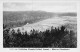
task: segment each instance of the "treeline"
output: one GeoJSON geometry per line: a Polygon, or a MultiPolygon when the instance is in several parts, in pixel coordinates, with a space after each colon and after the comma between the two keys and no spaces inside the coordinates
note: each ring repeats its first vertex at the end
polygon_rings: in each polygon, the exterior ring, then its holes
{"type": "Polygon", "coordinates": [[[4,30],[3,33],[3,47],[27,47],[25,48],[30,47],[37,47],[41,48],[45,47],[54,48],[76,48],[77,46],[77,41],[76,43],[77,39],[75,38],[74,37],[75,33],[71,30],[69,31],[64,27],[66,26],[62,26],[59,28],[53,28],[53,27],[52,25],[51,30],[47,30],[43,32],[40,31],[39,33],[38,31],[33,29],[33,30],[30,31],[30,34],[27,33],[27,31],[23,33],[22,34],[18,28],[17,32],[15,32],[14,28],[11,32],[10,29],[10,28],[4,30]]]}

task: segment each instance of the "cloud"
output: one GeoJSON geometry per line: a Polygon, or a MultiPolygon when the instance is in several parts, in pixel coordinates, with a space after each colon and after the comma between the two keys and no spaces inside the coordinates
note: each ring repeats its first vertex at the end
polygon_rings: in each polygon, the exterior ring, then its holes
{"type": "Polygon", "coordinates": [[[30,11],[34,10],[35,11],[39,10],[51,12],[76,12],[77,8],[75,3],[70,3],[62,2],[64,3],[56,2],[29,2],[21,3],[23,2],[19,3],[17,2],[14,2],[10,3],[4,3],[3,6],[3,10],[6,11],[30,11]]]}

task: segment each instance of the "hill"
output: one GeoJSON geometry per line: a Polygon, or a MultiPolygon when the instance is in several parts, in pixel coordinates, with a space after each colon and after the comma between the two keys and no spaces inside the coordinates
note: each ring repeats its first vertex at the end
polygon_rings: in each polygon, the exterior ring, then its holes
{"type": "Polygon", "coordinates": [[[76,13],[55,13],[42,11],[3,11],[3,24],[7,27],[13,28],[16,27],[20,27],[27,24],[27,23],[31,24],[37,22],[50,18],[54,17],[55,16],[60,16],[58,17],[63,16],[76,16],[76,13]]]}
{"type": "Polygon", "coordinates": [[[3,24],[7,26],[8,27],[15,27],[25,25],[27,23],[31,23],[29,24],[40,21],[44,19],[51,18],[53,15],[54,17],[54,14],[49,12],[39,11],[14,11],[16,12],[8,11],[3,11],[3,24]]]}

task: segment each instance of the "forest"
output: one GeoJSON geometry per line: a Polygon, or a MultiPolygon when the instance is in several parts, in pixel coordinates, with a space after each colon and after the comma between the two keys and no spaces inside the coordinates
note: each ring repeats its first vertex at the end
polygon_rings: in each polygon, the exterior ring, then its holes
{"type": "Polygon", "coordinates": [[[10,32],[10,28],[6,28],[3,24],[3,47],[6,48],[30,48],[28,47],[35,48],[76,48],[77,46],[77,38],[74,37],[75,34],[73,30],[67,30],[65,26],[62,26],[57,28],[55,27],[54,29],[52,25],[51,30],[46,29],[46,30],[42,32],[43,31],[38,31],[34,29],[29,32],[31,33],[27,33],[27,31],[26,31],[22,33],[21,33],[19,28],[16,33],[14,29],[11,31],[10,32]]]}

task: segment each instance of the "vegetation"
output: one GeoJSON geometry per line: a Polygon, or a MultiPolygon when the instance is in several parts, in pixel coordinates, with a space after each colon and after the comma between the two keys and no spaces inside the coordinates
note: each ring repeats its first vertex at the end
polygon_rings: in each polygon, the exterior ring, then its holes
{"type": "Polygon", "coordinates": [[[54,13],[51,13],[43,11],[14,11],[16,12],[12,11],[14,12],[10,11],[3,11],[3,20],[4,22],[2,23],[8,27],[12,27],[10,28],[22,26],[28,23],[30,24],[33,23],[40,21],[45,19],[50,18],[54,16],[54,13]]]}
{"type": "Polygon", "coordinates": [[[19,27],[24,25],[28,23],[30,24],[33,23],[38,22],[45,19],[51,18],[55,16],[60,16],[58,17],[65,16],[70,16],[74,17],[72,16],[77,16],[77,13],[71,12],[73,13],[68,12],[70,13],[55,13],[51,12],[39,11],[3,11],[3,24],[7,26],[6,27],[14,28],[15,27],[19,27]]]}
{"type": "Polygon", "coordinates": [[[45,47],[49,48],[47,47],[54,48],[76,48],[77,46],[77,41],[76,43],[77,39],[75,38],[74,37],[75,33],[71,30],[70,31],[65,28],[65,26],[61,26],[60,28],[56,28],[54,29],[52,25],[51,30],[47,30],[43,32],[40,31],[40,32],[36,30],[34,30],[34,29],[30,31],[30,34],[27,33],[27,31],[23,33],[22,34],[18,28],[17,32],[15,32],[14,28],[11,32],[10,29],[9,27],[9,29],[5,29],[5,28],[4,26],[3,37],[3,47],[6,47],[4,48],[9,47],[43,47],[41,48],[45,47]]]}

